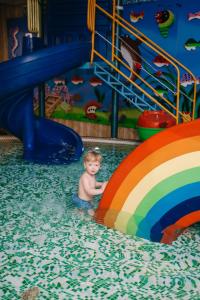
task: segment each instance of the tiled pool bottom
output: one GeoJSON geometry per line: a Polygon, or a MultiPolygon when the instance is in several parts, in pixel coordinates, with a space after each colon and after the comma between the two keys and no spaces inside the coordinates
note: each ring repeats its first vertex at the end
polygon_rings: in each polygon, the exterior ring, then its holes
{"type": "MultiPolygon", "coordinates": [[[[6,142],[0,145],[1,158],[0,163],[0,213],[1,247],[0,260],[1,264],[0,281],[0,299],[5,300],[21,299],[23,292],[34,287],[39,287],[39,295],[36,299],[41,300],[45,299],[50,300],[62,299],[67,300],[94,300],[105,299],[116,300],[142,299],[152,300],[177,299],[200,300],[200,224],[190,228],[171,246],[149,242],[145,240],[124,235],[118,232],[95,223],[88,216],[80,215],[71,203],[71,195],[77,184],[78,178],[83,170],[81,161],[67,166],[42,166],[26,163],[21,158],[22,146],[17,142],[11,144],[6,142]]],[[[103,165],[98,177],[99,180],[104,180],[110,176],[123,157],[129,153],[132,146],[121,145],[117,146],[101,144],[100,148],[104,157],[103,165]]],[[[24,299],[35,300],[32,298],[22,298],[24,299]]],[[[86,148],[92,146],[87,143],[86,148]]]]}

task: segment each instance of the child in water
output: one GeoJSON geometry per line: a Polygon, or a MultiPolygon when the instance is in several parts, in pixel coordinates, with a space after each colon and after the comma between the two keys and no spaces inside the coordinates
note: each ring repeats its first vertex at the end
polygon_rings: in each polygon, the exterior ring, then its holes
{"type": "Polygon", "coordinates": [[[101,166],[102,157],[100,153],[94,150],[89,150],[84,157],[83,161],[84,163],[85,172],[80,176],[79,182],[78,195],[73,195],[72,200],[75,205],[80,209],[82,210],[86,210],[89,215],[94,216],[94,210],[92,204],[92,200],[95,195],[99,195],[103,193],[107,184],[107,180],[106,182],[97,182],[95,176],[98,172],[101,166]]]}

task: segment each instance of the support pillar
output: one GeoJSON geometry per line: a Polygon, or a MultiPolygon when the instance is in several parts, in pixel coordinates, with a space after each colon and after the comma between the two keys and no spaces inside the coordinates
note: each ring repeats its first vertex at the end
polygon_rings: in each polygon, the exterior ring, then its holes
{"type": "MultiPolygon", "coordinates": [[[[117,138],[118,136],[118,120],[119,102],[119,94],[117,91],[113,90],[112,95],[112,104],[111,123],[111,138],[117,138]]],[[[119,49],[119,38],[118,38],[120,35],[120,28],[118,24],[116,24],[115,29],[116,38],[115,39],[115,45],[116,49],[119,49]]],[[[120,15],[121,15],[122,11],[122,0],[117,0],[116,13],[120,15]]],[[[118,61],[114,61],[114,65],[118,68],[118,61]]],[[[116,52],[119,50],[115,50],[116,52]]],[[[114,72],[116,73],[115,70],[114,72]]]]}
{"type": "MultiPolygon", "coordinates": [[[[45,82],[38,86],[39,104],[39,116],[41,117],[45,117],[45,86],[45,82]]],[[[45,2],[44,0],[40,0],[39,2],[40,6],[40,30],[39,35],[42,41],[43,46],[44,44],[44,10],[45,2]]]]}

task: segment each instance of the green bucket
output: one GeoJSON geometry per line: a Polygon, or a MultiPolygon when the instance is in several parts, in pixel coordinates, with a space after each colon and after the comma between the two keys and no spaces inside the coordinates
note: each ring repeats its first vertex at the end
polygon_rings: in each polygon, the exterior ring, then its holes
{"type": "Polygon", "coordinates": [[[166,129],[164,128],[154,128],[142,127],[138,126],[136,127],[137,129],[140,140],[144,141],[145,140],[149,138],[157,133],[161,132],[162,131],[166,129]]]}

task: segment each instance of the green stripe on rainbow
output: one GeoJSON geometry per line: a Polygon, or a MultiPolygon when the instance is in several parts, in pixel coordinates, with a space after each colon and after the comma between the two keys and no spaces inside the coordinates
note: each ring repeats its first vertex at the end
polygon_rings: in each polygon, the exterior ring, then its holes
{"type": "MultiPolygon", "coordinates": [[[[200,167],[195,167],[197,168],[190,169],[179,173],[168,178],[157,185],[152,189],[140,203],[136,210],[129,220],[128,220],[126,229],[126,233],[134,235],[136,232],[140,223],[145,217],[152,207],[164,198],[168,194],[175,190],[180,188],[186,185],[199,181],[200,167]],[[134,215],[141,217],[141,220],[135,219],[134,215]]],[[[178,200],[174,203],[167,202],[169,203],[163,203],[163,212],[159,216],[163,214],[168,210],[174,206],[182,201],[181,199],[176,199],[178,200]]],[[[197,195],[199,193],[197,190],[197,195]]]]}
{"type": "MultiPolygon", "coordinates": [[[[145,205],[146,209],[150,209],[151,205],[154,204],[162,197],[167,193],[169,188],[176,189],[176,181],[172,180],[176,180],[176,176],[185,170],[195,167],[199,166],[200,156],[200,151],[197,152],[191,153],[177,157],[164,163],[153,170],[142,179],[133,189],[125,200],[125,202],[115,222],[115,229],[125,232],[127,232],[127,222],[124,221],[124,215],[129,215],[129,219],[133,214],[143,217],[144,216],[139,209],[145,205]],[[169,177],[170,187],[168,187],[167,180],[169,177]],[[122,227],[121,221],[123,218],[123,226],[126,227],[122,227]],[[145,199],[149,199],[146,202],[145,199]],[[171,176],[173,178],[170,180],[171,176]]],[[[196,176],[199,178],[200,173],[196,176]]],[[[192,178],[188,179],[192,181],[192,178]]]]}

